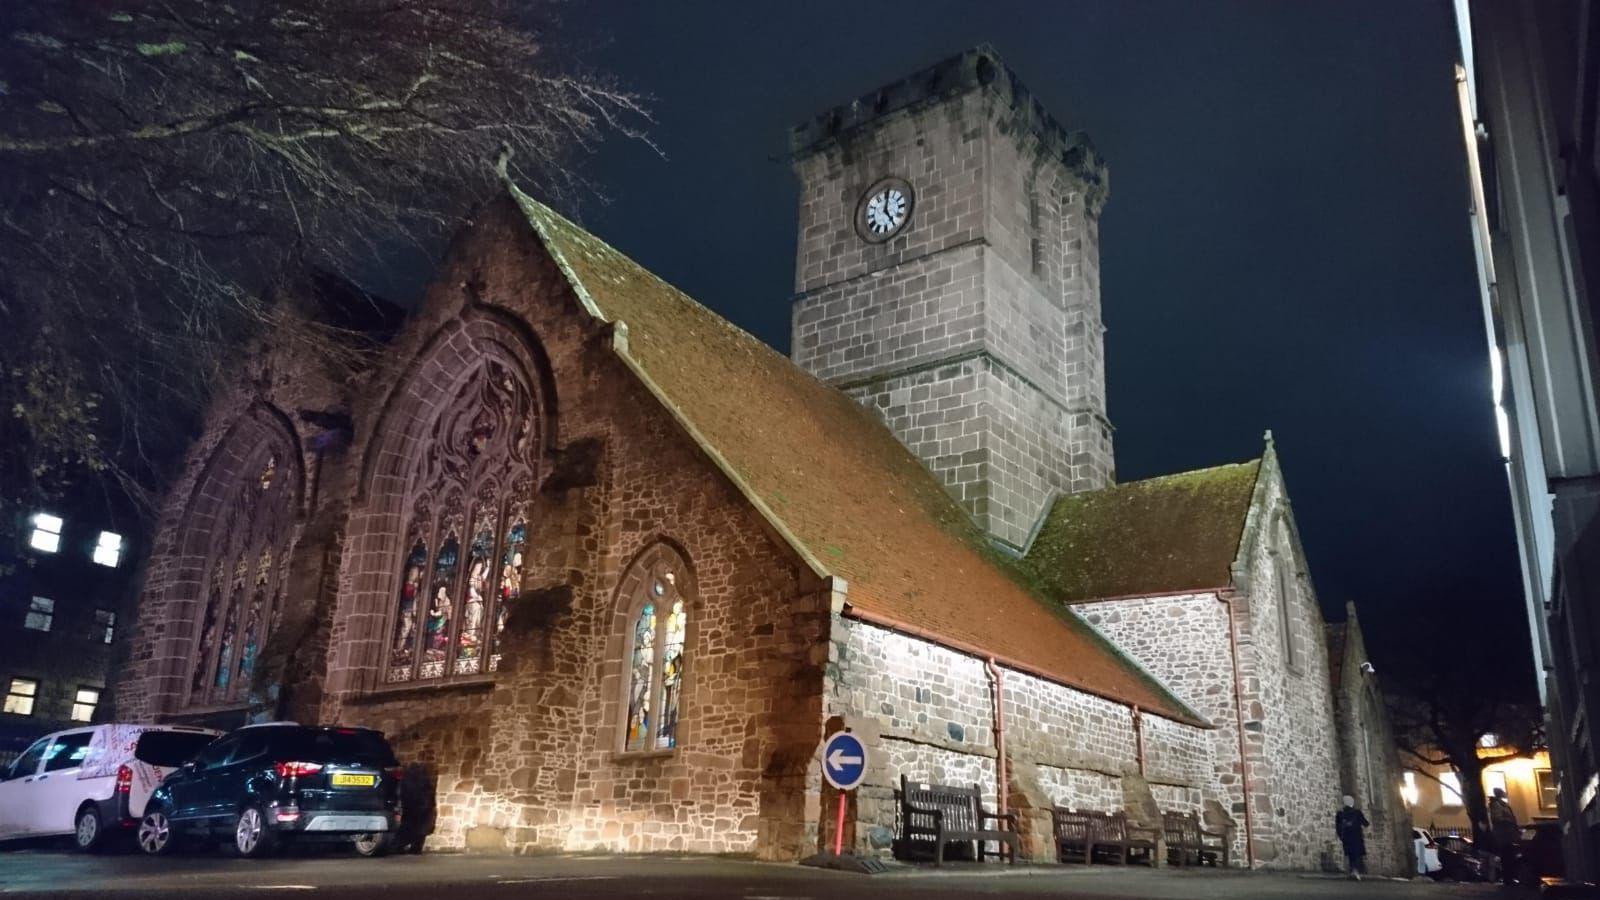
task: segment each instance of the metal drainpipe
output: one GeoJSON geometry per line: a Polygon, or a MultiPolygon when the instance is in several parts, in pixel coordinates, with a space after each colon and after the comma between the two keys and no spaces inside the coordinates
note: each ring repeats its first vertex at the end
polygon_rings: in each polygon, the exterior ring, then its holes
{"type": "Polygon", "coordinates": [[[1136,756],[1139,774],[1142,778],[1146,775],[1146,765],[1145,748],[1142,730],[1142,716],[1140,707],[1136,704],[1131,707],[1132,723],[1136,745],[1136,756]]]}
{"type": "Polygon", "coordinates": [[[1247,869],[1253,869],[1254,864],[1253,845],[1253,833],[1249,768],[1246,752],[1242,704],[1242,687],[1238,661],[1239,657],[1236,626],[1234,616],[1235,610],[1231,595],[1224,599],[1219,593],[1219,597],[1228,609],[1230,647],[1234,686],[1234,694],[1240,763],[1241,786],[1244,805],[1244,819],[1247,869]]]}
{"type": "Polygon", "coordinates": [[[997,754],[997,804],[999,814],[1004,815],[1008,812],[1008,775],[1004,736],[1004,719],[1003,715],[1004,691],[1002,670],[997,666],[992,656],[985,659],[985,665],[992,682],[993,712],[993,733],[997,754]]]}

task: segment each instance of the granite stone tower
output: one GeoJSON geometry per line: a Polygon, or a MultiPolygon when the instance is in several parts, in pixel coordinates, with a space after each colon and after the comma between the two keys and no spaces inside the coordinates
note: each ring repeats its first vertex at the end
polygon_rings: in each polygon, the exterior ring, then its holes
{"type": "Polygon", "coordinates": [[[1106,414],[1098,262],[1098,218],[1107,194],[1107,169],[1084,134],[1068,132],[1046,112],[991,49],[979,47],[835,108],[791,130],[791,151],[801,187],[791,355],[800,366],[866,404],[927,465],[982,527],[1004,545],[1023,549],[1055,495],[1105,487],[1114,477],[1111,429],[1106,414]]]}

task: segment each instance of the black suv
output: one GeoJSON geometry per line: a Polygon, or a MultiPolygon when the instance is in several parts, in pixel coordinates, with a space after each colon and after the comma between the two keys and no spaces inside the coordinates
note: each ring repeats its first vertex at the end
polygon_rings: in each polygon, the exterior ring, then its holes
{"type": "Polygon", "coordinates": [[[137,831],[137,844],[146,854],[164,854],[185,837],[228,838],[239,856],[264,856],[283,840],[350,840],[364,856],[383,853],[399,820],[399,787],[403,772],[382,733],[366,729],[275,724],[246,727],[218,739],[166,778],[151,796],[137,831]]]}

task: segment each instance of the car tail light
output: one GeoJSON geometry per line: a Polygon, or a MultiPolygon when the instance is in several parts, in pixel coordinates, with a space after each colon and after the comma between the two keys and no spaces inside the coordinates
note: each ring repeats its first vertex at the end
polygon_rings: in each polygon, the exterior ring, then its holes
{"type": "Polygon", "coordinates": [[[305,776],[317,773],[323,768],[322,764],[309,762],[285,761],[275,763],[275,770],[280,778],[284,778],[305,776]]]}
{"type": "Polygon", "coordinates": [[[126,764],[119,766],[116,774],[115,793],[126,794],[131,793],[133,774],[131,767],[126,764]]]}
{"type": "Polygon", "coordinates": [[[300,810],[295,806],[279,807],[274,814],[277,821],[282,822],[290,822],[297,821],[300,817],[300,810]]]}
{"type": "Polygon", "coordinates": [[[396,766],[386,770],[386,772],[389,776],[397,781],[403,781],[405,776],[405,768],[396,766]]]}

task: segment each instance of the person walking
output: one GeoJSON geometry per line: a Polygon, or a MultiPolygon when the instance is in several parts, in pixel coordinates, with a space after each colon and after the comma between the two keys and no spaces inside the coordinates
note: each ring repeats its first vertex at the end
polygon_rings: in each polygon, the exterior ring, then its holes
{"type": "Polygon", "coordinates": [[[1509,802],[1505,789],[1496,787],[1488,809],[1491,835],[1495,845],[1494,849],[1499,854],[1502,882],[1505,886],[1514,884],[1514,875],[1517,868],[1516,848],[1520,830],[1516,815],[1509,802]]]}
{"type": "Polygon", "coordinates": [[[1362,811],[1356,807],[1354,798],[1349,795],[1343,795],[1343,806],[1336,814],[1334,826],[1348,861],[1350,877],[1360,882],[1365,867],[1364,860],[1365,854],[1364,831],[1370,824],[1362,811]]]}

